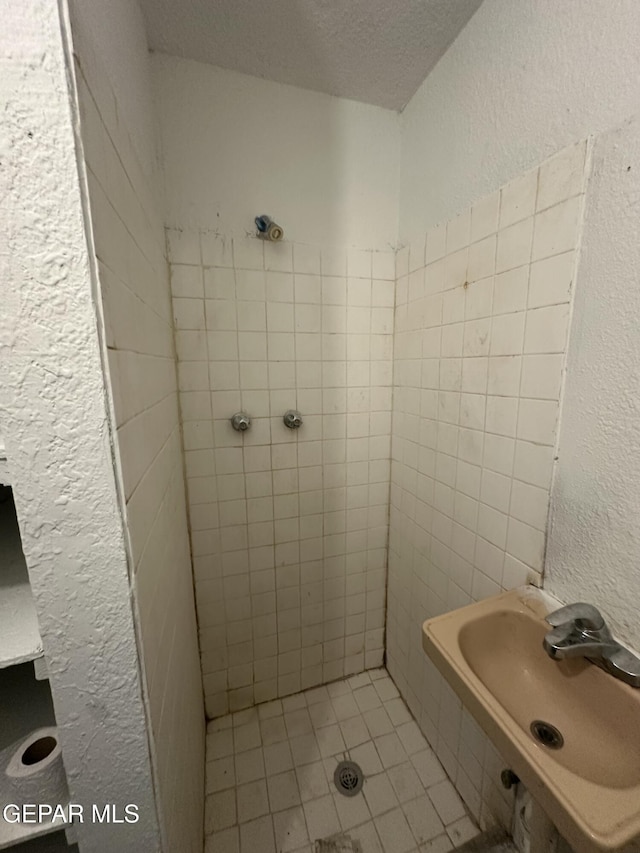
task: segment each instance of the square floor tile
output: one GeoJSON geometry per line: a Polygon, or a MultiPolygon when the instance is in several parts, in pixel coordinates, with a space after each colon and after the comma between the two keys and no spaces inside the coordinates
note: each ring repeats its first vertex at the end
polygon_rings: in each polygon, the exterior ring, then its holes
{"type": "Polygon", "coordinates": [[[308,842],[308,838],[304,812],[302,807],[297,807],[276,814],[273,819],[278,853],[285,853],[296,850],[308,842]]]}
{"type": "Polygon", "coordinates": [[[320,753],[323,758],[345,752],[346,748],[341,732],[340,727],[336,724],[321,728],[316,731],[316,737],[320,753]]]}
{"type": "Polygon", "coordinates": [[[282,704],[281,700],[275,700],[258,705],[258,716],[261,721],[273,718],[283,714],[282,704]]]}
{"type": "Polygon", "coordinates": [[[296,767],[317,761],[321,758],[316,738],[312,733],[291,738],[289,742],[293,758],[294,764],[296,767]]]}
{"type": "Polygon", "coordinates": [[[351,693],[351,689],[345,680],[340,680],[327,685],[327,690],[331,698],[337,697],[351,693]]]}
{"type": "Polygon", "coordinates": [[[261,735],[258,720],[254,720],[246,724],[233,728],[234,748],[236,754],[240,752],[255,748],[261,746],[261,735]]]}
{"type": "Polygon", "coordinates": [[[440,819],[433,805],[427,796],[424,795],[416,799],[403,805],[403,810],[415,838],[419,844],[429,841],[443,833],[444,828],[440,819]]]}
{"type": "Polygon", "coordinates": [[[230,827],[236,824],[236,790],[232,788],[216,794],[207,796],[205,804],[205,834],[207,835],[230,827]]]}
{"type": "Polygon", "coordinates": [[[367,742],[354,748],[349,751],[349,758],[359,765],[367,777],[380,773],[384,769],[377,751],[372,741],[367,742]]]}
{"type": "Polygon", "coordinates": [[[288,738],[283,716],[277,716],[275,717],[266,719],[260,722],[262,741],[264,745],[268,745],[284,741],[288,738]]]}
{"type": "Polygon", "coordinates": [[[232,727],[224,730],[216,732],[207,736],[207,760],[210,761],[227,756],[232,755],[234,751],[233,731],[232,727]]]}
{"type": "Polygon", "coordinates": [[[205,843],[205,853],[240,853],[239,835],[238,826],[218,832],[207,837],[205,843]]]}
{"type": "Polygon", "coordinates": [[[365,780],[363,788],[364,795],[371,813],[375,817],[398,806],[398,800],[388,777],[386,773],[382,773],[369,777],[365,780]]]}
{"type": "Polygon", "coordinates": [[[365,780],[363,790],[366,801],[370,811],[373,817],[383,814],[398,806],[398,799],[386,773],[379,773],[375,776],[370,776],[365,780]]]}
{"type": "Polygon", "coordinates": [[[363,713],[374,708],[380,707],[382,703],[373,685],[369,683],[368,685],[354,691],[353,696],[360,711],[363,713]]]}
{"type": "Polygon", "coordinates": [[[346,680],[351,689],[355,691],[357,689],[365,686],[371,683],[371,679],[368,672],[364,672],[351,676],[346,680]]]}
{"type": "Polygon", "coordinates": [[[261,748],[257,748],[235,755],[235,764],[237,783],[241,784],[259,779],[265,776],[263,756],[263,752],[261,748]]]}
{"type": "Polygon", "coordinates": [[[361,712],[351,692],[332,698],[332,703],[337,720],[343,720],[351,717],[358,716],[361,712]]]}
{"type": "Polygon", "coordinates": [[[296,693],[296,694],[282,698],[283,711],[286,713],[306,708],[306,700],[303,693],[296,693]]]}
{"type": "Polygon", "coordinates": [[[371,815],[362,792],[350,798],[337,792],[334,796],[334,802],[340,823],[342,828],[345,832],[370,820],[371,815]]]}
{"type": "Polygon", "coordinates": [[[293,767],[293,761],[288,741],[283,742],[270,745],[263,748],[265,767],[267,776],[277,774],[289,770],[293,767]]]}
{"type": "Polygon", "coordinates": [[[417,772],[424,787],[428,788],[446,779],[446,774],[436,755],[430,748],[419,753],[410,756],[410,760],[417,772]]]}
{"type": "Polygon", "coordinates": [[[340,831],[340,824],[332,796],[328,795],[324,797],[310,801],[304,804],[304,811],[309,835],[309,839],[313,842],[316,840],[327,837],[340,831]]]}
{"type": "Polygon", "coordinates": [[[441,820],[446,825],[466,816],[465,810],[460,797],[449,780],[445,780],[427,789],[427,792],[436,809],[441,820]]]}
{"type": "Polygon", "coordinates": [[[296,806],[301,803],[297,779],[295,772],[291,770],[268,778],[267,782],[270,806],[272,812],[276,812],[296,806]]]}
{"type": "Polygon", "coordinates": [[[349,833],[352,837],[360,842],[363,852],[370,853],[384,853],[381,842],[373,821],[369,821],[349,833]]]}
{"type": "Polygon", "coordinates": [[[421,796],[424,794],[424,789],[420,780],[412,765],[408,761],[390,768],[387,772],[389,779],[400,802],[403,803],[421,796]]]}
{"type": "Polygon", "coordinates": [[[423,751],[428,745],[423,734],[414,720],[397,727],[396,731],[400,739],[407,754],[410,755],[423,751]]]}
{"type": "Polygon", "coordinates": [[[269,815],[241,825],[240,830],[241,853],[275,853],[275,848],[272,817],[269,815]]]}
{"type": "Polygon", "coordinates": [[[377,830],[381,840],[385,853],[408,853],[416,848],[415,841],[413,835],[405,817],[401,809],[397,808],[378,817],[374,821],[377,830]]]}
{"type": "Polygon", "coordinates": [[[309,713],[305,705],[305,708],[289,712],[285,712],[284,716],[287,733],[290,738],[308,733],[312,731],[312,725],[309,713]]]}
{"type": "Polygon", "coordinates": [[[411,715],[402,699],[400,697],[384,702],[384,706],[394,726],[398,726],[412,720],[411,715]]]}
{"type": "Polygon", "coordinates": [[[309,706],[309,714],[311,718],[313,727],[316,729],[336,723],[337,719],[333,706],[329,700],[316,703],[309,706]]]}
{"type": "Polygon", "coordinates": [[[373,738],[392,732],[394,728],[392,723],[386,711],[382,706],[374,709],[364,712],[363,716],[369,732],[373,738]]]}
{"type": "Polygon", "coordinates": [[[251,722],[258,719],[258,714],[257,707],[253,707],[232,713],[232,722],[234,728],[251,722]]]}
{"type": "Polygon", "coordinates": [[[478,830],[469,817],[465,816],[447,826],[447,833],[455,847],[459,847],[472,839],[478,834],[478,830]]]}
{"type": "Polygon", "coordinates": [[[267,788],[264,780],[259,780],[238,786],[237,791],[237,799],[238,823],[244,823],[269,813],[269,803],[267,795],[267,788]]]}
{"type": "Polygon", "coordinates": [[[388,768],[408,760],[407,755],[396,733],[393,732],[374,739],[375,746],[384,767],[388,768]]]}
{"type": "Polygon", "coordinates": [[[360,715],[339,722],[345,744],[348,749],[359,745],[371,739],[363,717],[360,715]]]}
{"type": "Polygon", "coordinates": [[[373,682],[374,688],[382,702],[385,702],[395,698],[399,697],[399,693],[393,682],[390,678],[386,676],[373,682]]]}
{"type": "Polygon", "coordinates": [[[302,801],[306,802],[310,800],[316,799],[329,793],[328,781],[324,766],[322,762],[316,762],[296,768],[296,773],[302,801]]]}
{"type": "Polygon", "coordinates": [[[449,853],[449,851],[453,850],[453,845],[448,835],[444,834],[437,837],[428,842],[426,842],[420,846],[419,853],[449,853]]]}
{"type": "Polygon", "coordinates": [[[214,793],[234,786],[236,781],[233,756],[227,757],[207,762],[206,769],[206,789],[207,793],[214,793]]]}

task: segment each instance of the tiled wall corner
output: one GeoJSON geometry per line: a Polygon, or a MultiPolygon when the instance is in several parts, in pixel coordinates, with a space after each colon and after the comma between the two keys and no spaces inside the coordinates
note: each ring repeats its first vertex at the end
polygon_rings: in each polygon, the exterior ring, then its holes
{"type": "Polygon", "coordinates": [[[286,243],[270,244],[252,237],[232,240],[212,232],[169,230],[168,234],[192,545],[207,712],[213,717],[382,664],[384,643],[395,271],[393,253],[286,243]],[[234,432],[229,419],[238,410],[249,413],[253,424],[247,433],[234,432]],[[292,408],[302,412],[303,428],[294,432],[283,425],[283,413],[292,408]]]}
{"type": "Polygon", "coordinates": [[[76,39],[76,69],[83,147],[89,189],[91,225],[98,267],[108,355],[108,374],[116,423],[118,456],[126,503],[126,522],[131,549],[136,616],[141,643],[140,654],[148,695],[155,770],[167,849],[200,850],[203,808],[204,722],[189,548],[168,267],[165,254],[165,235],[151,178],[151,163],[144,168],[138,159],[127,128],[123,125],[107,75],[86,41],[76,39]]]}
{"type": "Polygon", "coordinates": [[[421,650],[421,626],[424,619],[542,577],[546,529],[573,286],[588,161],[588,145],[579,143],[517,179],[397,253],[387,647],[387,666],[422,728],[475,816],[489,825],[497,819],[509,825],[510,797],[497,785],[500,757],[421,650]]]}

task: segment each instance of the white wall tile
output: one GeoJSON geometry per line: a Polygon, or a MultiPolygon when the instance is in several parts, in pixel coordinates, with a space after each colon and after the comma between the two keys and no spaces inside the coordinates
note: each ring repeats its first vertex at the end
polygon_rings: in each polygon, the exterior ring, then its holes
{"type": "Polygon", "coordinates": [[[386,663],[426,734],[438,749],[469,806],[495,811],[496,795],[503,813],[510,807],[489,781],[498,760],[487,748],[487,742],[480,733],[481,755],[471,761],[465,733],[460,734],[460,705],[419,649],[419,624],[425,619],[541,575],[563,361],[567,336],[572,279],[583,191],[584,157],[580,145],[478,202],[468,212],[427,232],[424,270],[418,264],[415,251],[408,279],[408,262],[398,261],[394,339],[394,381],[386,663]]]}

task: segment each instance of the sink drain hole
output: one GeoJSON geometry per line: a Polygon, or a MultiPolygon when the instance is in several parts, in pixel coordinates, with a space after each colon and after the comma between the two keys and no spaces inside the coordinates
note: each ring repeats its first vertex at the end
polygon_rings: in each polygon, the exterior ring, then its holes
{"type": "Polygon", "coordinates": [[[535,739],[543,745],[551,749],[560,749],[564,744],[564,738],[558,729],[549,723],[541,720],[534,720],[530,726],[531,732],[535,739]]]}
{"type": "Polygon", "coordinates": [[[362,770],[355,762],[347,761],[343,761],[338,764],[334,773],[334,783],[338,791],[345,796],[355,796],[362,788],[364,780],[364,775],[362,770]]]}

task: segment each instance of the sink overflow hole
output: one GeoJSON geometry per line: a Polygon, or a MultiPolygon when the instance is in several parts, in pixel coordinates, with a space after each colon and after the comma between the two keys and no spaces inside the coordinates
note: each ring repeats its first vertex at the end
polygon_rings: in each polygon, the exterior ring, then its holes
{"type": "Polygon", "coordinates": [[[338,791],[345,796],[353,797],[361,791],[364,780],[364,775],[362,769],[355,762],[347,761],[343,761],[338,764],[334,773],[334,783],[338,791]]]}
{"type": "Polygon", "coordinates": [[[560,749],[564,744],[564,738],[558,729],[549,723],[541,720],[534,720],[530,726],[531,732],[535,739],[543,745],[551,749],[560,749]]]}

